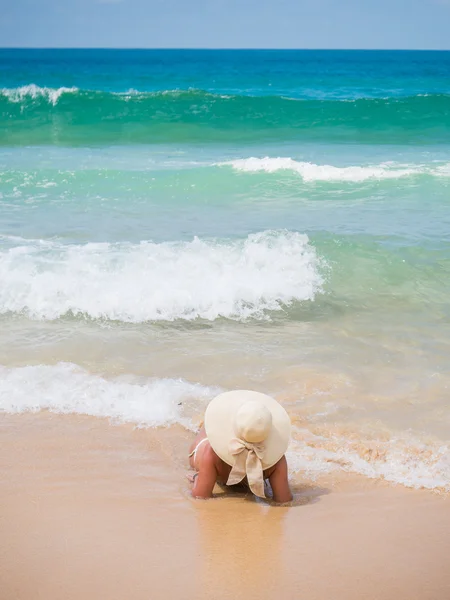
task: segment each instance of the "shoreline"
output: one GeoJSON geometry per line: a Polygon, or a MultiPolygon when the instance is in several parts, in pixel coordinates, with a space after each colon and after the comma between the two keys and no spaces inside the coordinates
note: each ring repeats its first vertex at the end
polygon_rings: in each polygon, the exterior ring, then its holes
{"type": "Polygon", "coordinates": [[[0,415],[1,456],[0,521],[0,578],[1,600],[30,600],[35,598],[75,600],[166,598],[267,598],[271,597],[349,600],[446,600],[450,595],[450,576],[447,565],[450,548],[450,512],[447,498],[427,491],[413,490],[352,475],[332,476],[312,484],[295,477],[292,483],[295,500],[292,507],[274,507],[244,494],[226,493],[211,501],[193,501],[188,493],[186,449],[193,434],[177,426],[163,429],[136,429],[129,425],[110,426],[104,419],[47,413],[0,415]]]}

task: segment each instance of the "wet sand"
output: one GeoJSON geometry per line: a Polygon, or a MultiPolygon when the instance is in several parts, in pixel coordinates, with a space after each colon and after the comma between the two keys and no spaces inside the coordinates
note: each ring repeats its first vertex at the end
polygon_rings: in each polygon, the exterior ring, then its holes
{"type": "Polygon", "coordinates": [[[186,478],[186,449],[192,435],[180,427],[156,430],[137,430],[128,425],[113,426],[97,418],[41,414],[0,415],[0,600],[131,600],[172,598],[193,599],[262,599],[271,598],[321,600],[448,600],[450,596],[450,499],[425,491],[415,491],[353,476],[334,477],[314,483],[293,480],[294,507],[272,507],[243,494],[219,492],[219,497],[211,501],[193,501],[186,478]]]}

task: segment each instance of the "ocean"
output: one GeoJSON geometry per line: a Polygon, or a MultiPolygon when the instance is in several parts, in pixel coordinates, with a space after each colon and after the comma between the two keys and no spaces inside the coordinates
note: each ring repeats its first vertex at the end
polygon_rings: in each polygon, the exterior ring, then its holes
{"type": "Polygon", "coordinates": [[[284,404],[293,421],[293,440],[287,456],[292,477],[313,480],[327,473],[353,472],[417,488],[450,492],[450,52],[326,51],[88,50],[0,50],[0,412],[15,413],[45,410],[88,415],[143,427],[179,426],[195,429],[207,403],[219,391],[246,387],[272,394],[284,404]]]}

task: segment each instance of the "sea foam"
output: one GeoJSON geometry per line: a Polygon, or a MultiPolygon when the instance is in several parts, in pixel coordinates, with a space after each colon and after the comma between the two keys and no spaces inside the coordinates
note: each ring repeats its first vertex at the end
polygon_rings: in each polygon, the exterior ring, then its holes
{"type": "Polygon", "coordinates": [[[206,319],[211,321],[221,317],[238,320],[250,318],[267,318],[267,311],[279,311],[293,302],[313,300],[322,289],[321,260],[305,235],[286,231],[268,231],[250,235],[245,240],[203,240],[196,238],[189,242],[142,243],[90,243],[83,245],[66,245],[50,241],[32,241],[10,246],[10,242],[0,254],[0,314],[22,313],[33,319],[52,320],[67,314],[82,315],[92,318],[134,322],[206,319]]]}
{"type": "Polygon", "coordinates": [[[63,87],[57,88],[41,87],[34,84],[29,84],[29,85],[13,88],[4,88],[0,89],[0,94],[6,97],[10,102],[22,102],[28,98],[32,99],[41,98],[47,99],[52,105],[56,105],[60,97],[64,94],[72,94],[77,92],[80,90],[75,87],[63,87]]]}
{"type": "Polygon", "coordinates": [[[287,455],[291,471],[304,474],[307,478],[314,480],[325,474],[340,470],[356,473],[372,479],[380,479],[418,489],[422,488],[450,493],[450,449],[447,444],[436,441],[422,441],[408,433],[397,434],[382,441],[366,439],[354,432],[349,437],[332,435],[316,435],[306,429],[294,428],[294,437],[287,455]]]}
{"type": "Polygon", "coordinates": [[[151,379],[134,376],[124,376],[108,379],[92,374],[72,363],[59,363],[53,366],[42,365],[13,368],[0,366],[0,411],[11,413],[45,410],[65,414],[80,414],[114,419],[119,422],[130,422],[137,425],[155,427],[179,423],[190,428],[192,409],[187,411],[187,407],[192,404],[200,409],[221,390],[191,383],[181,379],[151,379]]]}
{"type": "Polygon", "coordinates": [[[283,171],[290,171],[300,175],[305,182],[324,181],[361,182],[369,180],[378,180],[395,179],[417,175],[427,174],[438,176],[448,176],[450,164],[431,167],[423,165],[402,165],[390,163],[368,166],[355,166],[339,167],[331,165],[320,165],[309,162],[301,162],[288,157],[269,157],[261,158],[252,157],[219,163],[220,166],[230,166],[237,171],[251,173],[261,172],[272,173],[283,171]]]}

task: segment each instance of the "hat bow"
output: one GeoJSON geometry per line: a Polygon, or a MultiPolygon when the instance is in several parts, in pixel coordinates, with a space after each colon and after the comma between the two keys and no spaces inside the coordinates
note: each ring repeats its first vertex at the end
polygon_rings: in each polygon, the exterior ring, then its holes
{"type": "Polygon", "coordinates": [[[229,449],[231,455],[235,457],[235,461],[227,481],[227,485],[233,485],[239,483],[247,476],[248,483],[251,490],[254,494],[262,498],[265,498],[262,460],[265,448],[264,443],[250,443],[237,437],[230,440],[229,449]]]}

